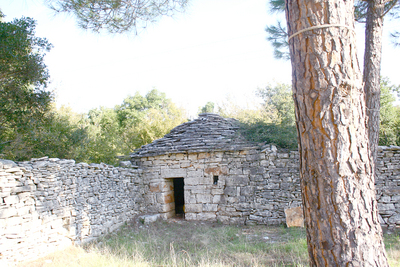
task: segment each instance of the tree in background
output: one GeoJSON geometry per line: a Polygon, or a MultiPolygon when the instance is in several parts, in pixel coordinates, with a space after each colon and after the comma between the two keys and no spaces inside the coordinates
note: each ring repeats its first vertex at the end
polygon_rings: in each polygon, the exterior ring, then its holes
{"type": "Polygon", "coordinates": [[[262,103],[260,103],[259,99],[251,99],[250,97],[246,97],[246,103],[242,103],[242,101],[238,101],[231,95],[227,95],[225,99],[217,103],[216,108],[216,113],[223,117],[228,118],[233,118],[245,124],[252,124],[261,121],[272,122],[269,115],[263,107],[262,103]]]}
{"type": "Polygon", "coordinates": [[[216,113],[226,118],[233,118],[238,120],[241,124],[240,133],[249,141],[259,143],[264,142],[274,144],[281,148],[293,149],[297,149],[297,140],[294,115],[294,106],[292,96],[291,87],[286,84],[269,85],[264,88],[259,88],[256,93],[257,100],[250,101],[245,105],[237,103],[234,98],[228,95],[224,101],[218,103],[216,109],[216,113]]]}
{"type": "Polygon", "coordinates": [[[396,99],[394,94],[400,92],[400,85],[396,86],[391,84],[388,78],[383,78],[381,79],[380,118],[380,124],[379,145],[383,145],[387,146],[392,145],[400,146],[400,106],[395,106],[394,103],[396,99]]]}
{"type": "Polygon", "coordinates": [[[272,117],[272,122],[277,123],[275,124],[294,125],[295,123],[294,107],[293,98],[293,93],[290,85],[281,83],[279,83],[274,86],[269,85],[264,88],[259,88],[257,92],[258,96],[262,98],[264,102],[264,107],[269,115],[270,113],[272,117]]]}
{"type": "Polygon", "coordinates": [[[97,163],[102,162],[110,164],[117,164],[118,161],[117,156],[123,155],[123,144],[121,136],[121,129],[116,111],[111,108],[100,107],[90,110],[86,115],[79,123],[81,127],[86,129],[87,133],[87,138],[84,143],[81,144],[83,153],[80,154],[80,160],[87,162],[95,162],[97,163]]]}
{"type": "Polygon", "coordinates": [[[143,145],[150,143],[155,140],[161,138],[176,126],[188,120],[187,119],[182,109],[178,108],[170,99],[166,98],[166,94],[153,89],[144,96],[141,96],[138,92],[134,96],[126,97],[121,105],[115,107],[115,108],[120,126],[124,145],[124,152],[125,154],[129,153],[143,145]]]}
{"type": "Polygon", "coordinates": [[[256,142],[264,142],[274,144],[280,148],[291,149],[297,149],[297,134],[295,125],[294,108],[291,86],[287,84],[278,83],[274,85],[269,85],[264,88],[259,88],[255,94],[262,99],[261,112],[258,113],[258,118],[251,119],[252,114],[248,112],[246,115],[246,121],[240,120],[242,123],[241,132],[249,141],[256,142]]]}
{"type": "Polygon", "coordinates": [[[207,113],[214,113],[215,104],[214,103],[209,101],[210,102],[205,103],[207,104],[201,108],[199,108],[198,114],[207,113]]]}
{"type": "MultiPolygon", "coordinates": [[[[91,110],[86,114],[75,114],[70,111],[71,116],[69,122],[71,126],[71,131],[70,135],[73,140],[80,138],[79,144],[74,142],[75,146],[69,150],[73,151],[74,158],[78,161],[104,163],[116,165],[120,158],[128,155],[141,146],[149,143],[164,136],[174,127],[186,121],[185,112],[179,108],[167,98],[165,94],[153,89],[144,96],[137,93],[124,99],[122,105],[117,105],[113,108],[100,107],[91,110]]],[[[67,110],[64,106],[59,112],[64,112],[67,110]]]]}
{"type": "Polygon", "coordinates": [[[48,72],[43,59],[45,55],[51,48],[51,44],[44,38],[35,37],[35,21],[30,18],[22,18],[7,22],[0,21],[0,154],[9,158],[16,159],[22,158],[24,153],[29,154],[34,152],[39,140],[35,140],[38,131],[42,131],[45,126],[48,122],[48,116],[46,115],[50,109],[52,98],[50,92],[46,91],[49,78],[48,72]]]}
{"type": "Polygon", "coordinates": [[[46,0],[49,6],[54,10],[58,12],[65,12],[74,15],[78,21],[78,25],[84,29],[89,29],[98,32],[103,29],[113,33],[119,33],[129,31],[137,32],[141,28],[145,28],[150,23],[154,23],[162,16],[170,16],[177,12],[184,10],[188,0],[154,0],[150,1],[146,0],[95,0],[46,0]]]}

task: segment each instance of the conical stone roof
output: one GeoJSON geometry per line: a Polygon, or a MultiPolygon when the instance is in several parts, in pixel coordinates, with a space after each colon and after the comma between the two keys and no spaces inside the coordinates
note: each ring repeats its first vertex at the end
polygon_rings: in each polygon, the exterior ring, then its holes
{"type": "Polygon", "coordinates": [[[130,155],[132,158],[136,158],[186,152],[199,152],[222,151],[233,151],[251,148],[255,148],[256,144],[248,142],[238,134],[239,125],[238,121],[234,119],[227,119],[215,114],[209,113],[199,114],[199,118],[182,124],[173,129],[162,138],[142,147],[130,155]]]}

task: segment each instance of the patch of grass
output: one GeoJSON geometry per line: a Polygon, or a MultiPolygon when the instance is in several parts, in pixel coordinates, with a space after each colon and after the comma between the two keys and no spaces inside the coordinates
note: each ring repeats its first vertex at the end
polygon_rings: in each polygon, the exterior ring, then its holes
{"type": "Polygon", "coordinates": [[[198,266],[202,267],[233,266],[308,266],[308,256],[304,229],[291,229],[280,227],[252,226],[230,226],[214,223],[178,221],[172,222],[161,221],[148,225],[144,225],[137,222],[130,222],[116,231],[94,242],[81,247],[73,247],[61,252],[55,253],[36,261],[22,264],[24,266],[120,266],[198,266]]]}
{"type": "Polygon", "coordinates": [[[400,265],[400,231],[396,231],[392,232],[388,232],[384,234],[384,239],[385,247],[387,254],[388,260],[391,267],[397,266],[399,267],[400,265]]]}
{"type": "MultiPolygon", "coordinates": [[[[80,266],[86,267],[121,266],[145,267],[150,266],[169,266],[173,267],[188,266],[210,267],[271,266],[308,266],[308,256],[305,230],[301,228],[293,228],[262,226],[232,226],[213,223],[178,221],[160,221],[149,225],[133,222],[127,224],[116,231],[96,241],[81,247],[71,247],[63,251],[51,254],[44,258],[32,262],[20,264],[23,266],[34,267],[51,266],[60,267],[69,266],[73,267],[80,266]]],[[[385,244],[390,266],[400,266],[400,247],[399,232],[391,232],[384,235],[385,244]]]]}

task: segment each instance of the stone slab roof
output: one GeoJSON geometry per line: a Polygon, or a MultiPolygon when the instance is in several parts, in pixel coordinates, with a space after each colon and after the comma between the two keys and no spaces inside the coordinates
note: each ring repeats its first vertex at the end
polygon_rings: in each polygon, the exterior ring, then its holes
{"type": "Polygon", "coordinates": [[[164,137],[142,147],[131,154],[131,158],[136,158],[161,155],[166,154],[188,152],[230,151],[241,150],[243,149],[256,148],[256,144],[248,142],[238,134],[239,124],[237,120],[224,118],[216,114],[209,113],[199,114],[199,118],[182,124],[172,129],[170,133],[166,134],[164,137]]]}

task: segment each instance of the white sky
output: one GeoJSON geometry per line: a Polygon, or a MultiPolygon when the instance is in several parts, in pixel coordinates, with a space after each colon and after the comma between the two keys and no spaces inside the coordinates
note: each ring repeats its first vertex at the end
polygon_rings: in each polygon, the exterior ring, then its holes
{"type": "MultiPolygon", "coordinates": [[[[228,94],[239,102],[253,97],[256,89],[269,83],[278,82],[291,83],[291,68],[289,62],[274,60],[272,48],[266,39],[265,26],[275,22],[277,18],[268,13],[267,0],[191,0],[191,4],[184,14],[178,14],[172,18],[166,17],[137,36],[132,34],[116,35],[90,33],[78,28],[73,17],[62,15],[56,15],[48,8],[43,5],[43,0],[1,0],[0,8],[6,16],[6,21],[23,16],[28,16],[37,20],[36,35],[47,39],[55,46],[45,59],[52,79],[51,89],[56,91],[58,105],[69,105],[77,112],[84,112],[100,106],[111,107],[122,103],[124,98],[138,91],[143,95],[153,88],[163,92],[177,104],[187,110],[191,116],[195,115],[199,107],[210,101],[217,103],[225,99],[228,94]]],[[[396,49],[389,43],[388,32],[394,29],[400,29],[400,23],[386,21],[384,37],[382,70],[382,76],[387,76],[395,84],[400,84],[400,71],[398,65],[400,61],[400,47],[396,49]]],[[[359,56],[362,60],[363,30],[359,25],[357,32],[359,39],[359,56]]]]}

